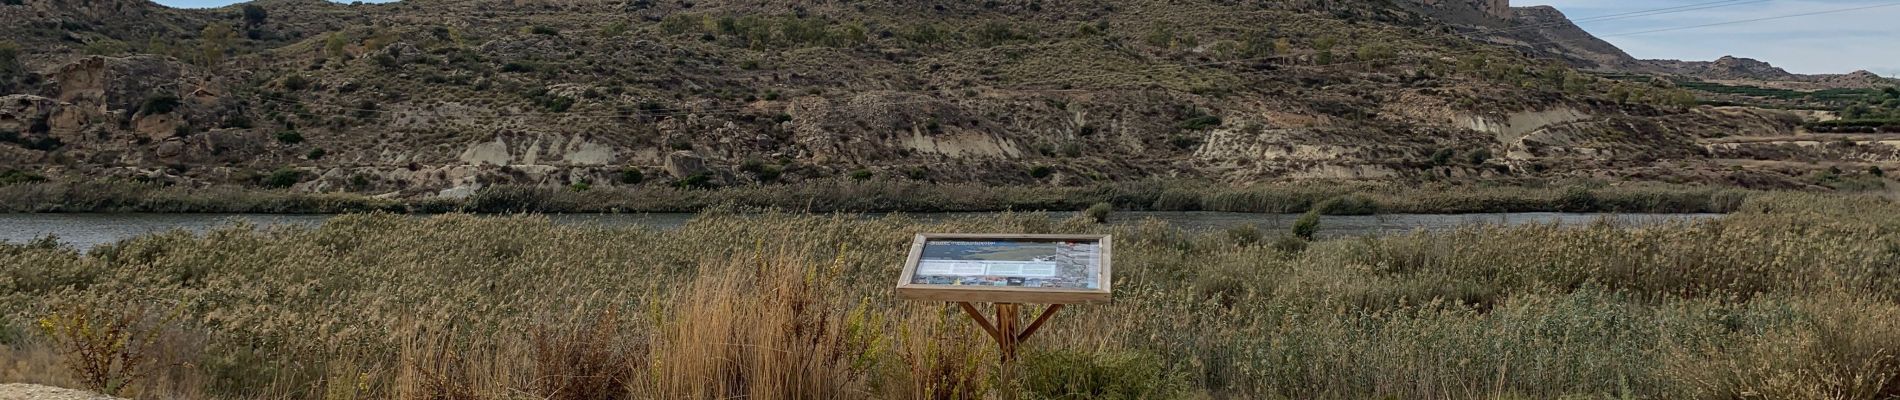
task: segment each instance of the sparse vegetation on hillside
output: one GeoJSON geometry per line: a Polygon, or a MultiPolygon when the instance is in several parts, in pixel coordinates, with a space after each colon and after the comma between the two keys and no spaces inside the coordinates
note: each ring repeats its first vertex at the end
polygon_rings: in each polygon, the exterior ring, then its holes
{"type": "MultiPolygon", "coordinates": [[[[596,192],[613,185],[622,164],[660,172],[668,149],[691,151],[718,174],[648,177],[643,185],[692,187],[801,182],[854,176],[859,168],[894,177],[961,183],[1022,184],[1037,178],[1060,184],[1091,184],[1169,176],[1246,183],[1340,173],[1408,180],[1504,175],[1513,177],[1624,176],[1664,161],[1679,175],[1649,179],[1677,182],[1745,182],[1764,189],[1800,185],[1809,171],[1774,171],[1775,179],[1731,179],[1691,151],[1695,139],[1733,133],[1727,123],[1777,121],[1693,111],[1693,92],[1668,83],[1598,79],[1555,59],[1535,59],[1508,46],[1478,42],[1404,2],[1174,2],[1144,0],[1114,4],[977,2],[934,4],[629,3],[625,6],[452,2],[422,9],[413,5],[249,4],[214,10],[171,10],[144,3],[65,3],[46,12],[61,24],[0,24],[36,65],[5,93],[50,94],[44,74],[65,69],[108,77],[98,88],[104,109],[60,106],[22,118],[28,127],[61,116],[64,129],[105,135],[62,135],[62,146],[36,146],[28,159],[55,180],[82,180],[115,168],[95,160],[134,159],[144,171],[175,164],[269,170],[288,164],[324,170],[349,168],[353,174],[314,174],[303,188],[414,195],[439,192],[457,184],[443,174],[415,174],[420,170],[465,170],[479,183],[564,185],[585,178],[596,192]],[[1513,142],[1476,121],[1557,109],[1586,114],[1590,140],[1513,142]],[[249,145],[282,131],[295,131],[321,146],[326,157],[308,157],[312,149],[249,145]],[[509,168],[465,161],[462,155],[493,142],[505,143],[509,168]],[[1478,147],[1534,159],[1499,163],[1469,157],[1478,147]],[[1301,151],[1285,158],[1256,144],[1268,141],[1301,151]],[[529,158],[523,143],[565,143],[529,158]],[[755,158],[781,169],[733,172],[755,158]],[[144,97],[178,100],[136,114],[144,97]],[[558,154],[605,147],[606,159],[558,154]],[[191,135],[188,146],[161,133],[166,128],[191,135]],[[372,186],[347,182],[356,173],[379,177],[372,186]],[[100,18],[100,7],[143,18],[100,18]],[[1425,158],[1443,147],[1460,151],[1441,160],[1425,158]]],[[[191,168],[161,179],[191,185],[256,183],[213,168],[191,168]]]]}
{"type": "MultiPolygon", "coordinates": [[[[148,364],[172,366],[130,383],[122,393],[139,397],[404,398],[883,398],[981,397],[1003,393],[1268,398],[1580,397],[1727,398],[1745,394],[1774,398],[1887,399],[1900,393],[1900,345],[1890,339],[1900,324],[1900,281],[1891,272],[1900,206],[1876,197],[1775,195],[1750,199],[1740,213],[1717,220],[1626,229],[1612,225],[1487,227],[1283,246],[1222,232],[1185,232],[1157,224],[1114,226],[1020,214],[925,225],[899,217],[872,219],[709,213],[674,231],[560,226],[540,217],[346,215],[317,228],[226,227],[198,237],[184,231],[149,235],[81,254],[54,246],[0,245],[0,323],[12,328],[72,308],[144,310],[159,343],[148,364]],[[919,232],[1088,232],[1116,234],[1116,302],[1066,308],[1028,344],[1030,350],[1014,371],[997,370],[993,344],[964,317],[941,303],[897,301],[889,289],[912,233],[919,232]]],[[[79,386],[46,338],[35,334],[1,344],[0,380],[32,379],[79,386]]]]}

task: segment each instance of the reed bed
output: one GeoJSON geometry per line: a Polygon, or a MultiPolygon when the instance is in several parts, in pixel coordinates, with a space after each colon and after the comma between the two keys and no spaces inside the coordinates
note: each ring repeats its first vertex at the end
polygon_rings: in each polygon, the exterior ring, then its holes
{"type": "Polygon", "coordinates": [[[1593,181],[1529,181],[1416,184],[1359,182],[1286,182],[1236,186],[1195,180],[1152,180],[1098,183],[1078,186],[1004,185],[887,180],[824,179],[791,184],[737,186],[711,189],[685,189],[665,186],[574,188],[535,186],[490,186],[458,200],[414,192],[391,198],[345,193],[311,193],[226,186],[200,188],[120,181],[21,183],[0,185],[0,212],[145,212],[304,213],[391,212],[404,213],[698,212],[717,208],[772,209],[827,212],[1079,211],[1103,203],[1122,210],[1300,213],[1315,209],[1327,214],[1521,212],[1549,211],[1594,212],[1721,213],[1731,211],[1746,199],[1764,192],[1722,187],[1642,183],[1612,185],[1593,181]]]}
{"type": "Polygon", "coordinates": [[[1878,197],[1772,194],[1747,197],[1725,218],[1642,227],[1474,226],[1453,231],[1325,240],[1298,245],[1223,232],[1188,232],[1156,222],[1113,226],[1027,213],[929,224],[898,216],[872,219],[794,214],[736,215],[710,211],[675,231],[561,226],[540,217],[349,215],[313,228],[225,227],[200,236],[179,232],[143,236],[83,253],[49,244],[0,246],[0,380],[86,386],[51,325],[117,327],[154,338],[131,371],[148,371],[117,390],[141,398],[312,399],[1146,398],[1778,398],[1893,399],[1900,395],[1900,206],[1878,197]],[[895,300],[891,289],[912,233],[953,232],[1106,233],[1117,235],[1115,302],[1067,308],[1033,341],[1021,362],[1001,368],[992,343],[950,306],[895,300]]]}

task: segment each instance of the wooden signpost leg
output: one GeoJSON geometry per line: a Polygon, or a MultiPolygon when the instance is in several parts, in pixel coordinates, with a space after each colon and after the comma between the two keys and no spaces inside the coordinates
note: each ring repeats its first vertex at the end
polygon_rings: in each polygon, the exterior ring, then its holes
{"type": "Polygon", "coordinates": [[[1064,307],[1060,304],[1049,305],[1028,327],[1020,327],[1020,305],[1013,303],[994,303],[995,319],[993,323],[990,317],[984,315],[970,302],[958,302],[959,307],[998,343],[1002,361],[1006,363],[1013,361],[1021,344],[1043,326],[1055,312],[1064,307]]]}
{"type": "Polygon", "coordinates": [[[997,325],[1000,334],[999,343],[1002,361],[1007,363],[1014,360],[1018,342],[1018,333],[1017,325],[1019,321],[1017,317],[1018,305],[1014,303],[997,303],[993,305],[996,311],[997,325]]]}

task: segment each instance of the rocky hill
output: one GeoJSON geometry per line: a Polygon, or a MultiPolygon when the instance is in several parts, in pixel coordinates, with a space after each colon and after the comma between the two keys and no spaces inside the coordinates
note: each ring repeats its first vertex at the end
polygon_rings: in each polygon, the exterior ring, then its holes
{"type": "MultiPolygon", "coordinates": [[[[1652,60],[1636,58],[1576,25],[1561,10],[1548,6],[1511,7],[1507,0],[1491,0],[1476,2],[1413,0],[1417,9],[1476,35],[1482,40],[1501,45],[1512,46],[1542,57],[1564,60],[1579,68],[1609,72],[1672,75],[1708,80],[1741,81],[1816,89],[1852,88],[1857,89],[1889,87],[1900,82],[1865,71],[1842,74],[1794,74],[1755,59],[1728,56],[1712,61],[1652,60]]],[[[1692,9],[1661,12],[1683,12],[1700,10],[1692,9]]]]}
{"type": "MultiPolygon", "coordinates": [[[[425,0],[349,5],[313,0],[266,0],[213,10],[173,10],[141,0],[15,0],[0,6],[0,121],[0,168],[21,179],[77,180],[116,177],[188,185],[232,184],[403,195],[460,195],[491,184],[732,186],[836,178],[1066,184],[1176,176],[1235,182],[1293,179],[1419,180],[1580,177],[1803,187],[1815,163],[1734,165],[1711,154],[1709,140],[1726,137],[1792,135],[1808,113],[1697,106],[1696,93],[1667,83],[1609,79],[1585,70],[1628,68],[1628,55],[1603,42],[1547,47],[1528,37],[1578,34],[1573,24],[1501,37],[1473,33],[1475,28],[1562,18],[1548,8],[1509,8],[1507,2],[1044,0],[941,1],[425,0]]],[[[1872,142],[1853,153],[1855,163],[1894,161],[1890,147],[1872,142]]]]}

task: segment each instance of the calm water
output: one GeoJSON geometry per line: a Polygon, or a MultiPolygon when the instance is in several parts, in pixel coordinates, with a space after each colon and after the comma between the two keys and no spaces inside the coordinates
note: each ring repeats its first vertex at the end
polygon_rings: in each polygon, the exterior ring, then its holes
{"type": "MultiPolygon", "coordinates": [[[[50,235],[82,250],[141,234],[179,229],[197,232],[242,220],[261,226],[297,225],[314,227],[333,215],[234,214],[0,214],[0,241],[21,243],[50,235]]],[[[1449,215],[1397,214],[1370,216],[1327,216],[1322,218],[1320,235],[1330,237],[1385,234],[1420,230],[1440,230],[1475,224],[1506,224],[1556,223],[1564,225],[1584,225],[1606,218],[1631,227],[1674,220],[1718,218],[1721,214],[1590,214],[1568,213],[1499,213],[1495,214],[1453,214],[1449,215]]],[[[1154,219],[1187,229],[1200,230],[1223,229],[1252,223],[1265,232],[1285,232],[1300,215],[1294,214],[1263,214],[1208,212],[1118,212],[1112,215],[1113,222],[1125,224],[1154,219]]],[[[611,227],[637,226],[664,229],[676,228],[687,222],[693,214],[564,214],[548,216],[557,223],[611,227]]],[[[905,215],[925,221],[991,217],[996,213],[932,213],[905,215]]],[[[1049,213],[1057,219],[1073,216],[1074,212],[1049,213]]],[[[863,217],[877,217],[881,214],[867,214],[863,217]]]]}

